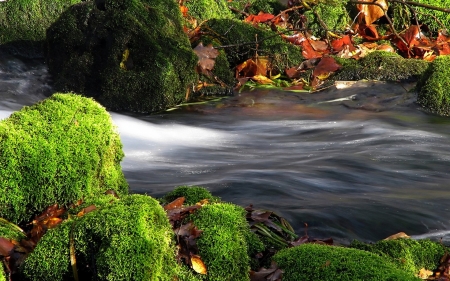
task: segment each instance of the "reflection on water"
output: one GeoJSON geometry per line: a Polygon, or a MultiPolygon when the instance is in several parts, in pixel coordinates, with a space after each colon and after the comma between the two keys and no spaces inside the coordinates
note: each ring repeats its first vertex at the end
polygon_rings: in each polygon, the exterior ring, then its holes
{"type": "MultiPolygon", "coordinates": [[[[450,214],[447,202],[450,198],[448,165],[450,158],[450,140],[447,118],[432,117],[418,110],[413,102],[415,96],[403,85],[378,83],[372,82],[342,91],[333,89],[313,94],[300,94],[277,92],[258,92],[244,93],[218,103],[191,107],[187,106],[171,113],[148,116],[134,116],[111,113],[120,132],[126,156],[122,164],[123,169],[132,190],[156,196],[160,196],[179,185],[202,185],[223,199],[244,206],[252,203],[255,207],[274,210],[289,220],[300,235],[304,232],[304,222],[309,225],[308,233],[312,236],[332,237],[343,242],[356,238],[375,241],[401,231],[418,238],[430,237],[450,239],[450,214]]],[[[6,117],[14,110],[42,99],[49,90],[45,65],[37,63],[24,62],[14,58],[0,59],[0,118],[6,117]]]]}

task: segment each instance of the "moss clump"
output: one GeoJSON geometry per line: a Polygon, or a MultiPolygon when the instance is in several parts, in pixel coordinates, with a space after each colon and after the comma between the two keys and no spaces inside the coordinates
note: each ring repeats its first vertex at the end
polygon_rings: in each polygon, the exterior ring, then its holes
{"type": "Polygon", "coordinates": [[[284,249],[277,253],[273,258],[280,268],[284,270],[283,281],[314,280],[328,281],[343,280],[354,280],[356,281],[363,280],[367,281],[372,280],[382,281],[380,280],[420,280],[410,273],[401,270],[387,260],[373,253],[355,249],[315,244],[304,244],[297,247],[284,249]]]}
{"type": "Polygon", "coordinates": [[[23,264],[21,273],[30,280],[45,280],[60,281],[72,279],[73,272],[70,263],[70,237],[73,237],[79,280],[172,280],[176,275],[177,267],[172,239],[173,232],[165,212],[155,199],[142,195],[130,195],[117,200],[109,196],[108,200],[112,202],[80,217],[75,217],[66,221],[59,227],[49,230],[23,264]]]}
{"type": "Polygon", "coordinates": [[[307,25],[307,29],[311,30],[314,35],[318,37],[322,37],[326,35],[325,32],[328,31],[337,32],[335,31],[341,32],[345,30],[349,25],[351,21],[350,17],[346,9],[347,0],[343,0],[341,1],[333,1],[319,2],[318,4],[311,7],[312,9],[304,12],[304,14],[308,20],[307,25]],[[325,26],[322,25],[323,22],[325,26]]]}
{"type": "MultiPolygon", "coordinates": [[[[416,12],[416,16],[419,24],[424,24],[436,35],[439,30],[444,29],[450,29],[450,14],[440,11],[438,11],[421,7],[411,6],[416,12]]],[[[397,30],[402,30],[411,24],[416,24],[416,19],[412,13],[410,7],[403,5],[400,3],[392,3],[394,23],[397,30]]],[[[440,8],[448,8],[448,1],[444,0],[418,0],[414,2],[416,2],[429,5],[440,8]]]]}
{"type": "Polygon", "coordinates": [[[275,71],[283,72],[286,67],[300,64],[303,59],[301,53],[301,49],[296,46],[286,42],[279,36],[275,36],[274,32],[245,23],[241,21],[229,19],[215,19],[205,22],[201,27],[203,34],[201,39],[205,45],[211,43],[215,46],[229,46],[225,49],[228,61],[231,67],[235,66],[254,56],[257,51],[260,56],[266,55],[270,57],[275,71]],[[251,44],[257,40],[259,41],[258,48],[256,48],[256,44],[251,44]]]}
{"type": "Polygon", "coordinates": [[[169,203],[176,199],[180,197],[185,197],[185,205],[193,205],[199,202],[204,199],[206,199],[210,202],[219,202],[220,198],[212,195],[208,190],[202,187],[196,186],[179,186],[172,191],[168,193],[163,197],[161,201],[165,203],[169,203]]]}
{"type": "Polygon", "coordinates": [[[406,80],[414,80],[424,73],[430,63],[422,60],[412,59],[406,59],[395,53],[380,51],[374,51],[358,61],[351,59],[336,58],[337,62],[343,66],[333,79],[338,80],[360,80],[364,79],[371,80],[393,81],[406,80]]]}
{"type": "Polygon", "coordinates": [[[445,116],[450,116],[450,76],[449,72],[450,66],[450,56],[439,56],[431,63],[416,86],[418,93],[418,103],[425,108],[434,113],[445,116]]]}
{"type": "Polygon", "coordinates": [[[26,237],[24,233],[13,224],[1,219],[0,222],[0,237],[5,237],[3,238],[11,239],[16,241],[20,241],[22,239],[26,237]]]}
{"type": "Polygon", "coordinates": [[[245,210],[241,207],[232,204],[224,203],[216,203],[218,204],[205,205],[190,217],[195,225],[204,232],[198,239],[197,243],[199,250],[199,254],[206,265],[208,270],[208,274],[197,279],[200,280],[212,280],[216,281],[227,280],[234,280],[238,281],[245,280],[249,280],[250,258],[248,254],[259,250],[262,246],[256,237],[251,234],[250,230],[245,218],[245,210]]]}
{"type": "Polygon", "coordinates": [[[36,0],[16,0],[10,1],[0,2],[0,45],[3,44],[15,41],[43,41],[45,38],[46,30],[60,15],[64,11],[73,4],[81,2],[78,0],[60,0],[56,1],[36,0]]]}
{"type": "Polygon", "coordinates": [[[124,156],[119,136],[107,111],[93,100],[72,94],[54,94],[53,96],[39,103],[14,113],[8,118],[0,122],[0,216],[16,224],[30,219],[32,215],[42,211],[47,207],[56,203],[63,205],[69,204],[81,198],[85,199],[97,196],[110,188],[121,194],[126,194],[128,187],[120,166],[120,162],[124,156]]]}
{"type": "Polygon", "coordinates": [[[0,268],[0,281],[7,281],[5,275],[4,269],[2,265],[0,268]]]}
{"type": "Polygon", "coordinates": [[[368,244],[356,241],[352,241],[351,247],[372,252],[381,256],[387,258],[399,268],[413,274],[419,274],[420,269],[424,268],[430,270],[434,270],[439,264],[440,259],[444,255],[446,248],[442,244],[426,239],[422,240],[402,239],[396,239],[394,240],[383,240],[373,244],[368,244]]]}
{"type": "Polygon", "coordinates": [[[141,112],[152,112],[162,110],[180,103],[185,98],[186,92],[197,80],[195,69],[198,59],[192,50],[188,39],[183,30],[180,10],[176,1],[156,0],[105,0],[104,4],[97,7],[94,2],[84,2],[73,6],[62,15],[47,31],[47,60],[50,72],[54,77],[56,90],[72,91],[94,97],[108,108],[115,110],[123,110],[141,112]]]}

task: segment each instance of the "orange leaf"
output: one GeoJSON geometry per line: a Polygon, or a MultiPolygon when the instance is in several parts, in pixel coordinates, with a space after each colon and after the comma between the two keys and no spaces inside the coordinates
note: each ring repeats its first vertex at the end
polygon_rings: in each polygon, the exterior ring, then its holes
{"type": "Polygon", "coordinates": [[[180,6],[180,10],[184,17],[187,17],[188,13],[188,8],[185,6],[180,6]]]}
{"type": "Polygon", "coordinates": [[[192,255],[191,258],[192,267],[194,270],[195,271],[200,274],[207,274],[207,269],[205,265],[200,256],[196,255],[192,255]]]}
{"type": "MultiPolygon", "coordinates": [[[[357,4],[356,6],[359,11],[362,12],[362,16],[363,16],[367,25],[371,24],[375,21],[383,16],[388,9],[388,6],[386,0],[376,0],[375,2],[383,7],[383,10],[380,6],[371,4],[357,4]]],[[[361,0],[364,2],[373,2],[373,0],[361,0]]]]}
{"type": "Polygon", "coordinates": [[[251,79],[255,81],[260,84],[273,84],[273,81],[265,76],[261,75],[256,75],[251,78],[251,79]]]}
{"type": "Polygon", "coordinates": [[[62,223],[63,220],[59,218],[50,218],[44,222],[48,229],[49,229],[53,228],[62,223]]]}
{"type": "Polygon", "coordinates": [[[170,210],[179,208],[184,204],[185,198],[186,197],[180,197],[174,200],[170,203],[164,206],[164,210],[170,210]]]}
{"type": "Polygon", "coordinates": [[[269,64],[270,64],[269,60],[267,56],[256,56],[256,67],[257,67],[255,75],[263,75],[265,76],[269,70],[269,64]]]}
{"type": "Polygon", "coordinates": [[[246,20],[243,21],[247,22],[258,23],[263,23],[272,20],[274,17],[274,15],[267,13],[260,12],[259,14],[255,16],[256,15],[251,15],[244,19],[246,20]]]}
{"type": "Polygon", "coordinates": [[[353,44],[349,35],[346,35],[341,38],[333,40],[331,44],[332,44],[332,47],[335,52],[339,52],[345,48],[345,46],[349,46],[349,51],[353,51],[356,50],[356,49],[353,44]]]}
{"type": "Polygon", "coordinates": [[[249,59],[237,66],[236,67],[236,78],[243,77],[251,77],[255,75],[256,75],[257,71],[258,68],[256,63],[251,59],[249,59]]]}
{"type": "Polygon", "coordinates": [[[322,57],[322,54],[314,50],[309,40],[306,40],[301,43],[302,48],[302,54],[305,59],[309,59],[322,57]]]}

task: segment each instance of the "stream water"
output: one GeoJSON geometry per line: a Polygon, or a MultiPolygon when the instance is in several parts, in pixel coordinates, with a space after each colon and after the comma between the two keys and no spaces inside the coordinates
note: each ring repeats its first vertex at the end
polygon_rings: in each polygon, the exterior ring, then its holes
{"type": "MultiPolygon", "coordinates": [[[[145,193],[158,197],[180,185],[200,185],[208,188],[214,195],[243,206],[252,204],[257,208],[270,209],[287,218],[299,234],[303,234],[307,222],[309,235],[318,238],[331,237],[344,244],[354,239],[375,241],[401,231],[418,238],[450,239],[449,174],[450,148],[449,119],[423,113],[414,102],[414,93],[407,91],[410,85],[373,82],[361,82],[345,89],[331,88],[314,94],[298,94],[279,91],[259,91],[237,94],[233,97],[203,105],[190,105],[165,113],[147,116],[128,114],[110,113],[121,135],[126,157],[122,163],[123,170],[133,192],[145,193]]],[[[44,98],[51,93],[51,81],[44,64],[39,61],[23,60],[0,53],[0,118],[5,118],[12,112],[44,98]]]]}

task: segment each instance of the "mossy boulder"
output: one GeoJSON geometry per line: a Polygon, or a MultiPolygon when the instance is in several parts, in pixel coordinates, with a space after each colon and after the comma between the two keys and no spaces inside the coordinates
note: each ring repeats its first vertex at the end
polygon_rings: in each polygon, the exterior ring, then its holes
{"type": "Polygon", "coordinates": [[[418,80],[428,67],[429,62],[417,59],[406,59],[395,53],[383,51],[375,51],[370,53],[360,60],[336,58],[337,62],[342,66],[341,70],[332,78],[335,80],[360,80],[365,79],[370,80],[393,81],[399,81],[418,80]]]}
{"type": "Polygon", "coordinates": [[[356,249],[315,244],[304,244],[293,248],[284,249],[278,252],[273,258],[279,267],[284,270],[283,281],[314,280],[328,281],[343,280],[352,280],[356,281],[363,280],[368,281],[372,280],[376,281],[387,280],[391,281],[398,280],[421,280],[410,273],[399,269],[388,260],[377,255],[366,251],[356,249]]]}
{"type": "Polygon", "coordinates": [[[404,239],[396,239],[394,240],[382,240],[372,244],[368,244],[357,241],[353,241],[350,247],[371,252],[379,255],[384,258],[386,258],[396,265],[399,268],[413,274],[418,274],[421,269],[424,268],[431,271],[435,269],[439,266],[440,260],[446,251],[446,248],[440,243],[426,239],[422,240],[404,239]]]}
{"type": "Polygon", "coordinates": [[[431,63],[417,84],[416,88],[418,92],[418,97],[417,102],[422,106],[433,113],[445,116],[450,116],[450,110],[450,56],[439,56],[431,63]]]}
{"type": "Polygon", "coordinates": [[[326,36],[326,31],[337,32],[343,32],[348,27],[349,27],[352,21],[348,13],[346,8],[348,1],[346,0],[333,1],[327,0],[329,1],[321,1],[316,5],[312,5],[310,10],[305,11],[304,14],[307,20],[306,27],[309,30],[317,37],[322,37],[326,36]]]}
{"type": "Polygon", "coordinates": [[[127,194],[128,187],[121,169],[120,162],[124,156],[119,136],[108,112],[99,104],[91,99],[72,94],[54,94],[53,96],[32,106],[26,107],[14,113],[8,118],[0,122],[0,216],[14,223],[18,223],[30,220],[34,214],[41,212],[47,207],[54,204],[67,205],[78,200],[97,196],[112,188],[119,194],[127,194]]]}
{"type": "Polygon", "coordinates": [[[56,1],[38,0],[13,0],[0,2],[0,45],[7,44],[8,48],[12,49],[22,55],[27,55],[31,53],[42,52],[42,46],[41,42],[45,40],[46,30],[61,14],[65,10],[72,5],[81,1],[79,0],[60,0],[56,1]],[[30,50],[30,47],[36,48],[39,50],[30,50]]]}
{"type": "Polygon", "coordinates": [[[250,256],[261,250],[263,246],[259,239],[250,230],[245,218],[245,210],[237,205],[226,203],[218,203],[214,204],[209,204],[204,206],[188,218],[203,232],[197,240],[197,245],[199,250],[199,254],[207,267],[208,273],[204,276],[188,274],[187,276],[183,276],[182,280],[212,280],[216,281],[229,280],[237,280],[235,281],[249,280],[250,256]]]}
{"type": "Polygon", "coordinates": [[[70,247],[72,238],[76,255],[76,264],[79,280],[175,280],[178,268],[175,258],[175,250],[172,238],[173,232],[165,212],[155,199],[144,195],[127,195],[118,200],[111,196],[105,200],[96,200],[97,209],[80,217],[74,217],[66,221],[57,228],[49,230],[40,241],[35,249],[25,261],[21,269],[23,276],[29,280],[50,281],[60,281],[73,279],[73,271],[70,261],[70,247]]]}
{"type": "Polygon", "coordinates": [[[230,66],[233,67],[254,56],[256,52],[261,56],[269,56],[272,62],[274,71],[282,72],[287,67],[299,65],[303,59],[300,48],[285,41],[273,32],[262,27],[256,27],[250,24],[238,20],[230,19],[213,19],[206,22],[201,26],[202,34],[201,40],[205,45],[210,43],[216,46],[227,46],[224,48],[230,66]],[[256,44],[252,44],[258,40],[258,46],[256,49],[256,44]]]}
{"type": "Polygon", "coordinates": [[[105,0],[103,4],[84,2],[71,7],[47,30],[47,60],[50,73],[54,76],[55,89],[75,92],[94,97],[109,109],[142,112],[152,112],[162,110],[180,103],[186,97],[186,92],[197,80],[195,69],[198,59],[192,50],[188,39],[183,30],[180,10],[176,1],[156,0],[105,0]]]}
{"type": "Polygon", "coordinates": [[[219,202],[220,198],[212,195],[206,188],[197,186],[177,186],[174,190],[169,192],[160,200],[165,203],[169,203],[176,199],[180,197],[185,197],[185,205],[194,205],[202,200],[207,199],[210,203],[219,202]]]}

